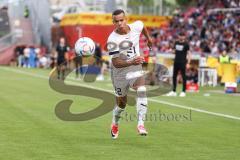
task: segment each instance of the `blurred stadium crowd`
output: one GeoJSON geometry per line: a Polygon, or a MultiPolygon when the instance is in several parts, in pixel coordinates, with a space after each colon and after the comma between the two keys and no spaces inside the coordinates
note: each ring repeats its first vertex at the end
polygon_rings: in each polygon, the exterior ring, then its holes
{"type": "Polygon", "coordinates": [[[240,59],[240,10],[230,9],[226,8],[233,7],[240,7],[240,2],[235,0],[221,0],[203,1],[199,0],[198,6],[189,8],[185,11],[181,11],[180,9],[176,9],[173,17],[168,27],[157,29],[156,28],[152,29],[152,35],[154,38],[154,42],[156,47],[155,50],[160,53],[172,53],[172,46],[179,32],[185,31],[187,35],[190,45],[191,51],[196,54],[207,54],[218,55],[225,50],[232,58],[240,59]],[[218,8],[218,10],[214,10],[213,8],[218,8]]]}

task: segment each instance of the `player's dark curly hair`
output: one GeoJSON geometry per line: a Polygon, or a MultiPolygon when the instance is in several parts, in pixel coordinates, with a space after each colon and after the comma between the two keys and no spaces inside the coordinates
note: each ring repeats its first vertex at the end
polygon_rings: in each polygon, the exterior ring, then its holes
{"type": "Polygon", "coordinates": [[[114,16],[118,15],[122,13],[125,15],[125,14],[124,10],[120,9],[116,9],[118,10],[113,11],[112,16],[114,16]]]}

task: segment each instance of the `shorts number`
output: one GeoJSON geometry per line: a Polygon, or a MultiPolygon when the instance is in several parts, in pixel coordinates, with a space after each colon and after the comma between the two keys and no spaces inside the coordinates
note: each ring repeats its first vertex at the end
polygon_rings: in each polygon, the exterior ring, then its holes
{"type": "Polygon", "coordinates": [[[122,95],[122,93],[121,88],[116,88],[115,86],[115,91],[118,95],[122,95]]]}

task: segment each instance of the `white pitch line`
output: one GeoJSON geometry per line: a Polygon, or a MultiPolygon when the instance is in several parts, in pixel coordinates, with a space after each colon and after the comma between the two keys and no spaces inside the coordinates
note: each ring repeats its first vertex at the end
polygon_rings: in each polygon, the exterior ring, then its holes
{"type": "Polygon", "coordinates": [[[220,113],[212,112],[196,108],[186,106],[172,103],[164,101],[152,99],[153,98],[148,98],[153,102],[159,103],[163,104],[179,108],[190,110],[202,113],[207,113],[205,114],[213,115],[217,116],[231,119],[240,120],[240,117],[229,115],[220,113]]]}
{"type": "MultiPolygon", "coordinates": [[[[229,119],[240,120],[240,117],[229,115],[221,113],[214,112],[208,111],[202,109],[190,107],[182,105],[171,103],[166,101],[158,100],[152,98],[148,98],[149,100],[149,101],[157,103],[163,104],[174,107],[183,109],[190,110],[197,112],[203,113],[220,117],[228,118],[229,119]]],[[[49,79],[49,77],[32,73],[27,72],[11,68],[12,69],[4,67],[0,67],[0,69],[1,69],[14,72],[16,73],[28,75],[34,77],[46,79],[49,79]]],[[[66,82],[77,85],[86,87],[103,91],[113,93],[113,91],[111,90],[104,89],[96,87],[90,86],[91,85],[80,84],[76,82],[70,81],[66,81],[66,82]]],[[[73,80],[75,79],[73,78],[69,78],[73,80]]]]}

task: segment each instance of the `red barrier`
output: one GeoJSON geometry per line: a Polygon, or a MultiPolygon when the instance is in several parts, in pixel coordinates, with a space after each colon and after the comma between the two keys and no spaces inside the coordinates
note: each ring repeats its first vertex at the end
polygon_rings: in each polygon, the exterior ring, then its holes
{"type": "Polygon", "coordinates": [[[14,52],[15,46],[10,46],[12,47],[9,47],[0,52],[0,65],[9,65],[11,61],[15,59],[16,58],[14,52]]]}
{"type": "Polygon", "coordinates": [[[106,44],[107,40],[107,39],[110,34],[113,30],[114,28],[112,25],[110,26],[89,25],[88,25],[83,25],[79,26],[66,26],[62,27],[64,34],[65,35],[69,45],[73,48],[75,43],[79,37],[88,37],[94,40],[95,42],[100,43],[100,44],[103,50],[106,44]]]}

